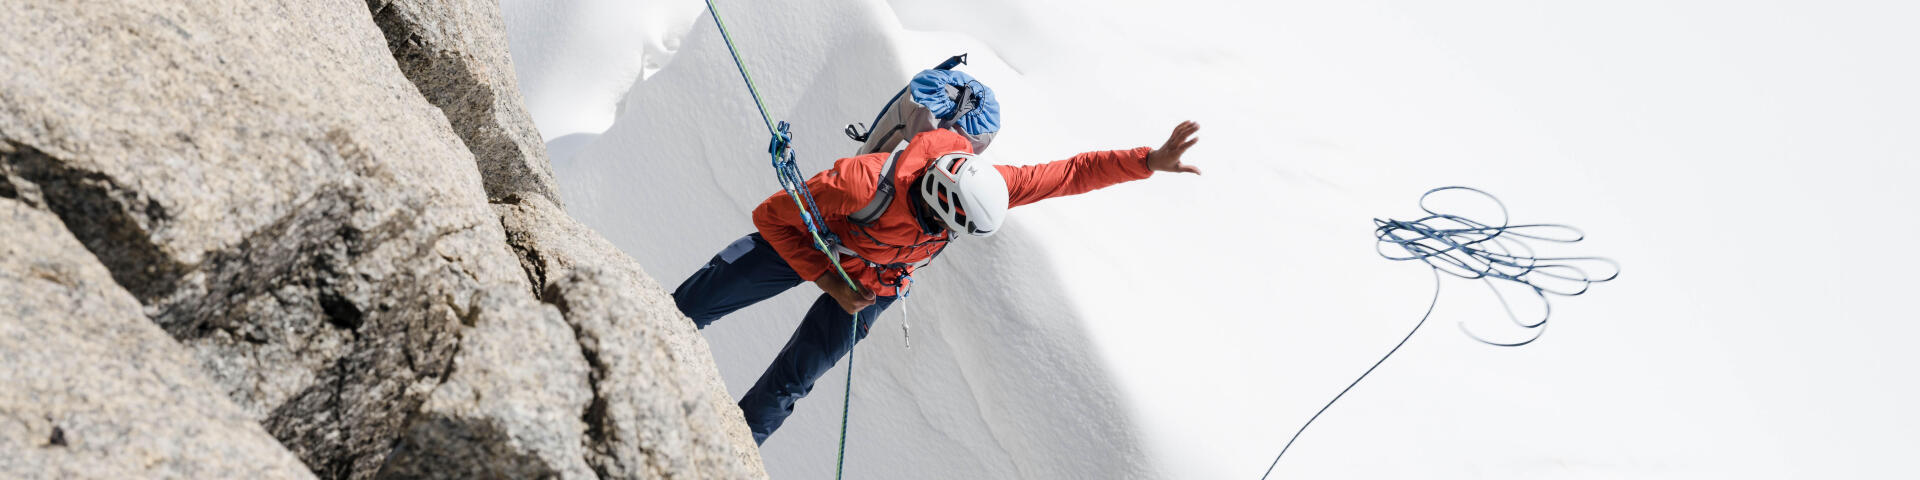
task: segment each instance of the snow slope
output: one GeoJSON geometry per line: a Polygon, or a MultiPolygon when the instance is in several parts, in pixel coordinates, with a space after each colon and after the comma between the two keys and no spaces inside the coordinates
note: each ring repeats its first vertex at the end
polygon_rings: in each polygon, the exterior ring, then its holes
{"type": "MultiPolygon", "coordinates": [[[[971,71],[1001,92],[1006,128],[987,157],[1011,165],[1063,158],[1079,151],[1157,144],[1177,120],[1200,120],[1202,143],[1189,154],[1206,176],[1165,176],[1019,209],[1006,234],[955,246],[906,306],[914,325],[914,350],[902,350],[893,311],[859,349],[848,474],[856,478],[1256,478],[1295,427],[1396,341],[1424,309],[1433,286],[1424,268],[1379,260],[1368,237],[1371,217],[1413,217],[1418,193],[1448,183],[1480,186],[1506,199],[1518,221],[1568,222],[1586,229],[1591,240],[1566,253],[1610,255],[1626,264],[1622,280],[1558,303],[1545,339],[1522,349],[1487,348],[1458,333],[1456,321],[1496,336],[1503,318],[1482,286],[1448,281],[1434,322],[1303,436],[1275,473],[1295,478],[1884,478],[1912,471],[1896,459],[1920,446],[1916,351],[1903,345],[1920,327],[1902,302],[1919,262],[1898,247],[1920,231],[1910,220],[1920,173],[1920,65],[1899,61],[1920,34],[1903,25],[1920,7],[1894,2],[1621,2],[1561,5],[1503,1],[1286,3],[1197,0],[1182,2],[902,2],[722,2],[774,113],[797,124],[804,167],[818,169],[854,146],[836,133],[841,124],[865,120],[910,73],[960,50],[974,54],[971,71]]],[[[615,240],[670,286],[750,226],[746,210],[777,188],[764,164],[764,132],[698,2],[576,2],[572,13],[506,1],[517,72],[552,150],[571,212],[615,240]],[[671,56],[643,81],[631,66],[671,56]]],[[[707,329],[731,389],[744,391],[789,332],[814,289],[803,287],[707,329]]],[[[841,370],[835,370],[764,450],[776,478],[830,475],[841,370]]]]}

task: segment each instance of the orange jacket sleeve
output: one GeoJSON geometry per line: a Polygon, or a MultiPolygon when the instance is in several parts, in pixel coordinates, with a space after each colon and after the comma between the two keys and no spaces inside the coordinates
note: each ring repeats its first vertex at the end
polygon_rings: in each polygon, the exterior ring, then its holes
{"type": "Polygon", "coordinates": [[[1146,157],[1152,150],[1146,146],[1127,150],[1101,151],[1081,153],[1069,159],[1028,166],[997,166],[1008,186],[1010,208],[1025,205],[1049,198],[1081,194],[1120,183],[1148,178],[1153,172],[1146,166],[1146,157]]]}
{"type": "MultiPolygon", "coordinates": [[[[796,204],[786,191],[778,191],[753,210],[752,219],[758,231],[797,274],[807,281],[815,280],[832,269],[829,258],[816,247],[796,204]]],[[[835,167],[823,171],[810,178],[806,184],[821,212],[816,212],[818,220],[824,222],[828,218],[842,218],[864,205],[853,205],[856,200],[849,193],[849,188],[859,187],[844,185],[850,176],[842,176],[839,172],[852,158],[838,160],[835,167]]]]}

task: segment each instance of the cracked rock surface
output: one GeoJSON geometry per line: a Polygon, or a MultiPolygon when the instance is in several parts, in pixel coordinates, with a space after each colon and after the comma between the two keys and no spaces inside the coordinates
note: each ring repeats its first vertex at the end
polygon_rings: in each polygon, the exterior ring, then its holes
{"type": "MultiPolygon", "coordinates": [[[[659,394],[704,403],[698,410],[716,412],[718,425],[709,425],[703,416],[690,423],[701,448],[734,456],[736,463],[748,466],[752,477],[766,476],[749,428],[732,397],[727,392],[706,342],[692,322],[680,313],[669,294],[631,258],[602,236],[565,215],[558,207],[536,196],[516,196],[494,206],[508,232],[508,243],[518,254],[531,282],[543,289],[548,302],[563,306],[568,322],[581,332],[583,347],[596,340],[609,339],[615,329],[629,329],[647,337],[620,336],[618,341],[635,343],[619,350],[661,349],[671,363],[644,366],[681,380],[672,391],[659,394]],[[605,320],[593,320],[610,309],[627,312],[605,320]],[[592,272],[575,275],[582,268],[592,272]]],[[[597,374],[639,367],[622,363],[606,363],[607,370],[596,365],[597,374]]]]}
{"type": "Polygon", "coordinates": [[[585,414],[589,451],[588,460],[601,478],[683,478],[706,477],[742,478],[765,474],[749,468],[732,454],[722,418],[728,414],[738,418],[738,410],[719,410],[702,389],[693,388],[701,380],[669,346],[666,337],[643,325],[664,316],[632,295],[621,294],[627,290],[625,280],[594,267],[582,267],[555,281],[547,288],[546,299],[558,306],[574,329],[589,365],[595,398],[585,414]]]}
{"type": "Polygon", "coordinates": [[[380,471],[379,478],[594,478],[582,441],[586,427],[581,418],[594,394],[589,386],[587,362],[570,328],[553,306],[540,303],[520,290],[483,291],[475,300],[469,327],[465,330],[447,380],[434,390],[411,423],[411,429],[380,471]]]}
{"type": "Polygon", "coordinates": [[[698,334],[638,265],[558,209],[545,154],[514,88],[496,5],[485,2],[306,0],[22,1],[0,3],[0,213],[0,235],[26,236],[0,251],[0,282],[26,282],[0,300],[0,358],[34,367],[10,370],[1,404],[0,474],[66,472],[89,477],[279,478],[480,477],[764,478],[760,460],[698,334]],[[595,283],[555,289],[553,283],[582,268],[611,271],[595,283]],[[175,444],[134,434],[148,430],[188,441],[175,444]]]}
{"type": "Polygon", "coordinates": [[[0,50],[8,75],[0,78],[0,168],[16,190],[33,192],[142,304],[148,317],[196,355],[216,384],[323,478],[365,477],[381,464],[406,419],[439,381],[456,341],[457,313],[483,285],[520,281],[465,147],[440,115],[398,71],[362,4],[319,0],[268,2],[215,0],[186,2],[7,2],[0,29],[9,39],[0,50]]]}
{"type": "Polygon", "coordinates": [[[0,192],[0,244],[0,304],[0,386],[0,467],[0,478],[312,478],[306,468],[208,380],[189,354],[143,315],[138,302],[114,282],[106,269],[71,235],[57,217],[0,192]]]}
{"type": "Polygon", "coordinates": [[[401,68],[429,102],[443,110],[455,131],[472,151],[491,199],[498,199],[516,193],[541,196],[557,204],[561,202],[543,141],[524,105],[511,64],[504,25],[498,0],[368,0],[368,6],[401,68]]]}

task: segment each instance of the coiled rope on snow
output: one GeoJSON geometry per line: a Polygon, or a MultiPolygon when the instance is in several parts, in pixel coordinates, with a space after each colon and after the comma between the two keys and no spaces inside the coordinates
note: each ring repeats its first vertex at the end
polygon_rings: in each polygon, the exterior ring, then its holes
{"type": "Polygon", "coordinates": [[[1400,348],[1428,321],[1440,296],[1441,273],[1468,280],[1480,280],[1490,286],[1512,323],[1531,334],[1525,340],[1500,342],[1484,339],[1460,323],[1461,331],[1475,340],[1493,346],[1518,347],[1539,339],[1551,313],[1548,296],[1576,296],[1587,292],[1593,284],[1614,280],[1621,273],[1617,262],[1603,257],[1539,257],[1529,241],[1570,244],[1585,240],[1583,231],[1565,224],[1511,224],[1507,208],[1496,196],[1471,187],[1449,186],[1432,189],[1421,195],[1418,205],[1427,216],[1411,221],[1374,219],[1377,254],[1394,261],[1419,261],[1428,265],[1434,274],[1434,294],[1425,313],[1403,339],[1306,421],[1282,448],[1261,478],[1266,479],[1286,452],[1310,424],[1400,348]],[[1498,221],[1486,222],[1438,210],[1428,204],[1429,199],[1440,192],[1457,192],[1479,196],[1498,207],[1498,221]],[[1543,306],[1543,314],[1536,320],[1521,320],[1495,284],[1496,280],[1516,283],[1532,290],[1543,306]],[[1581,265],[1605,267],[1597,272],[1590,272],[1581,265]]]}

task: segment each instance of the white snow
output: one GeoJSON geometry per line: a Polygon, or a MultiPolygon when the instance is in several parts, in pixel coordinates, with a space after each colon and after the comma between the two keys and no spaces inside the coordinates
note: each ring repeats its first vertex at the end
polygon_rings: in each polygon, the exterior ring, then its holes
{"type": "MultiPolygon", "coordinates": [[[[1483,346],[1458,333],[1459,321],[1496,336],[1503,318],[1483,286],[1451,280],[1427,329],[1318,421],[1274,471],[1281,478],[1884,478],[1912,471],[1900,459],[1920,447],[1916,350],[1904,345],[1920,328],[1907,303],[1920,262],[1909,254],[1920,169],[1920,65],[1909,60],[1920,6],[1891,2],[1318,2],[815,1],[720,3],[774,116],[795,123],[803,169],[818,170],[856,146],[837,133],[842,124],[866,120],[911,73],[961,51],[1003,101],[1005,129],[986,157],[1009,165],[1055,160],[1085,150],[1157,145],[1179,119],[1200,120],[1202,143],[1188,155],[1206,176],[1167,176],[1017,209],[1005,234],[955,245],[857,349],[849,478],[1256,478],[1296,427],[1411,328],[1432,292],[1426,269],[1373,255],[1370,218],[1413,218],[1417,194],[1435,186],[1466,183],[1502,196],[1519,222],[1567,222],[1585,229],[1591,240],[1560,252],[1612,256],[1626,273],[1584,297],[1557,300],[1545,338],[1518,350],[1483,346]],[[912,315],[914,349],[901,347],[900,310],[912,315]]],[[[765,130],[700,2],[505,2],[517,74],[552,152],[569,210],[630,252],[670,288],[735,237],[752,230],[747,211],[778,188],[765,161],[765,130]]],[[[743,392],[787,338],[816,289],[808,285],[722,320],[705,331],[733,393],[743,392]]],[[[775,479],[831,476],[843,370],[834,370],[762,450],[775,479]]]]}
{"type": "Polygon", "coordinates": [[[507,0],[501,6],[507,25],[515,72],[525,100],[546,141],[550,142],[554,160],[562,161],[612,124],[620,109],[622,98],[631,86],[669,64],[682,39],[705,9],[703,3],[683,1],[666,2],[596,1],[544,2],[507,0]]]}

